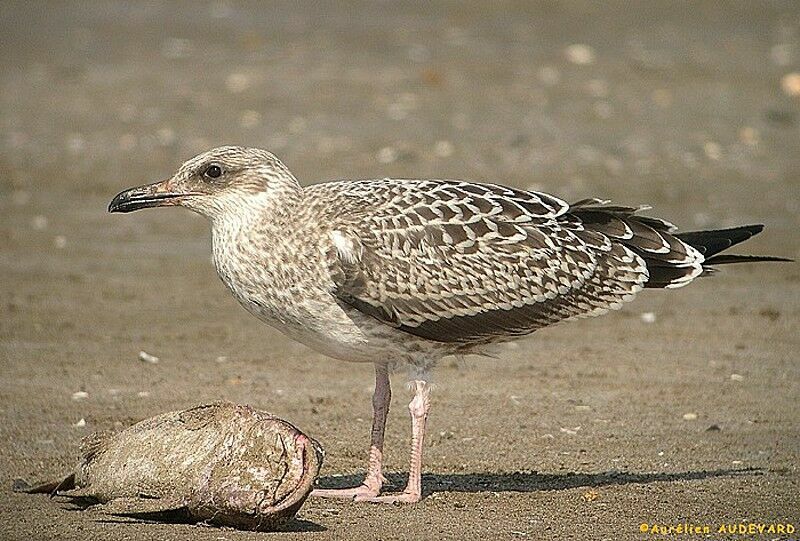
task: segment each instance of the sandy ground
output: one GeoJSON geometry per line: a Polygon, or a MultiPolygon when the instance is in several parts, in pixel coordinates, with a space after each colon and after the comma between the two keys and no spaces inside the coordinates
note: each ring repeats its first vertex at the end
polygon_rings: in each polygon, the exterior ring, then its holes
{"type": "MultiPolygon", "coordinates": [[[[239,308],[213,273],[206,222],[184,211],[151,211],[122,216],[104,212],[112,195],[126,187],[162,178],[194,153],[225,142],[261,146],[277,152],[304,183],[340,177],[427,176],[468,178],[542,189],[569,199],[597,196],[628,204],[651,203],[655,213],[690,229],[763,221],[767,232],[747,244],[748,252],[800,257],[800,98],[793,97],[790,73],[800,71],[800,13],[792,2],[684,3],[505,2],[443,3],[424,11],[410,3],[369,3],[327,8],[294,3],[1,3],[0,11],[0,427],[0,539],[257,539],[266,535],[186,525],[141,523],[72,510],[60,501],[10,492],[13,477],[47,481],[72,468],[82,436],[216,398],[248,403],[287,418],[324,443],[328,454],[321,484],[342,486],[362,471],[370,418],[371,368],[328,360],[266,328],[239,308]],[[157,366],[136,361],[140,349],[162,358],[157,366]]],[[[631,539],[664,538],[639,532],[640,524],[792,522],[800,529],[800,332],[800,270],[795,263],[735,267],[678,291],[647,292],[618,314],[542,331],[506,351],[502,360],[470,359],[464,364],[444,362],[437,372],[424,469],[427,499],[415,506],[382,506],[309,500],[283,539],[399,539],[430,538],[631,539]]],[[[409,428],[403,374],[397,374],[387,438],[388,470],[405,471],[409,428]]]]}

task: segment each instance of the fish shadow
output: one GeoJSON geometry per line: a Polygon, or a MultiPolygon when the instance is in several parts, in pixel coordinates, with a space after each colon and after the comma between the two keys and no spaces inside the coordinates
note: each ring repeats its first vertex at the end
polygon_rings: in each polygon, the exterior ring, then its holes
{"type": "MultiPolygon", "coordinates": [[[[556,474],[534,472],[446,474],[424,474],[422,480],[424,497],[437,492],[459,492],[470,493],[493,492],[531,492],[567,490],[582,487],[589,488],[613,485],[646,484],[650,483],[701,480],[710,478],[764,475],[764,470],[757,468],[740,468],[676,472],[672,473],[656,472],[643,472],[609,471],[594,473],[569,472],[556,474]]],[[[318,482],[318,488],[342,488],[356,486],[362,482],[364,475],[322,476],[318,482]]],[[[388,473],[386,477],[388,482],[387,491],[395,491],[404,489],[408,474],[388,473]]]]}
{"type": "MultiPolygon", "coordinates": [[[[154,513],[143,513],[135,515],[122,515],[111,513],[104,513],[102,504],[98,504],[95,500],[87,498],[72,498],[62,502],[62,508],[66,511],[93,511],[101,515],[93,521],[100,524],[145,524],[149,523],[170,524],[187,524],[207,528],[215,528],[227,530],[236,530],[228,526],[220,526],[195,520],[184,510],[154,513]]],[[[282,524],[278,525],[266,532],[259,533],[290,533],[319,532],[328,531],[324,526],[308,520],[293,518],[282,524]]]]}
{"type": "MultiPolygon", "coordinates": [[[[220,526],[183,520],[179,516],[172,520],[162,517],[150,519],[116,516],[112,516],[96,519],[95,522],[99,524],[145,524],[149,523],[156,524],[186,524],[201,528],[217,529],[225,531],[240,531],[247,532],[251,530],[240,530],[227,526],[220,526]]],[[[302,519],[293,519],[268,531],[255,531],[254,533],[262,534],[279,533],[294,533],[317,532],[323,532],[328,530],[326,527],[314,522],[302,519]]]]}

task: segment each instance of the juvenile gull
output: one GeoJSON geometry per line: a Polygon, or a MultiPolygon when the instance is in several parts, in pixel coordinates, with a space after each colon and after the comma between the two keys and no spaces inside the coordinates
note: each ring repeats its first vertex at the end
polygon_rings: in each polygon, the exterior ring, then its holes
{"type": "Polygon", "coordinates": [[[231,146],[213,149],[184,163],[171,179],[121,192],[111,201],[109,212],[125,212],[156,206],[182,206],[208,217],[212,224],[213,258],[219,276],[243,306],[261,320],[325,355],[346,361],[374,362],[376,378],[368,468],[364,483],[351,489],[314,491],[316,495],[382,502],[415,502],[421,499],[421,465],[423,440],[430,403],[429,371],[443,356],[486,352],[491,345],[517,338],[554,323],[602,314],[631,300],[644,288],[678,288],[713,270],[711,264],[779,260],[772,257],[717,255],[722,251],[762,231],[762,224],[729,229],[679,233],[670,222],[638,214],[643,208],[615,206],[594,198],[570,204],[550,195],[498,185],[451,180],[346,180],[301,187],[290,171],[271,152],[231,146]],[[402,494],[381,495],[384,430],[391,397],[389,370],[396,365],[408,365],[415,396],[409,404],[412,423],[411,457],[408,485],[402,494]]]}

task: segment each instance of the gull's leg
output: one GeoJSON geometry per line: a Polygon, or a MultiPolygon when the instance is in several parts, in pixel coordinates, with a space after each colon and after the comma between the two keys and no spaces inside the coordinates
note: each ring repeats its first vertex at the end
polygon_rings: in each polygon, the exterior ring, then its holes
{"type": "Polygon", "coordinates": [[[357,498],[370,498],[378,495],[385,480],[382,471],[384,436],[386,421],[391,399],[391,391],[387,363],[375,363],[375,369],[376,379],[373,397],[373,420],[371,434],[371,444],[369,453],[368,470],[364,481],[360,486],[346,489],[316,489],[312,492],[313,496],[352,499],[357,498]]]}
{"type": "Polygon", "coordinates": [[[423,380],[414,380],[412,383],[415,390],[415,395],[409,405],[412,422],[411,454],[408,483],[403,493],[390,495],[368,497],[360,496],[356,500],[384,503],[393,503],[397,502],[412,503],[420,501],[422,496],[421,483],[422,451],[426,421],[430,408],[430,384],[423,380]]]}

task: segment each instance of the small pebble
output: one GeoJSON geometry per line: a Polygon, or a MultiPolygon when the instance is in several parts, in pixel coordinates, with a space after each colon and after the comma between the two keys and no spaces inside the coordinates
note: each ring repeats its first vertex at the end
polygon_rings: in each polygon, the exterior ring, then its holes
{"type": "Polygon", "coordinates": [[[85,427],[87,423],[86,422],[84,418],[82,418],[71,426],[78,428],[85,427]]]}
{"type": "Polygon", "coordinates": [[[15,190],[12,194],[11,198],[15,206],[24,206],[28,204],[30,200],[30,192],[23,190],[15,190]]]}
{"type": "Polygon", "coordinates": [[[426,62],[430,60],[431,54],[429,50],[426,46],[418,44],[413,44],[408,51],[408,58],[412,61],[418,63],[426,62]]]}
{"type": "Polygon", "coordinates": [[[223,363],[228,361],[228,357],[226,356],[219,356],[216,358],[216,362],[219,363],[223,363]]]}
{"type": "Polygon", "coordinates": [[[28,138],[27,134],[21,132],[13,131],[9,135],[9,145],[13,148],[20,148],[24,146],[28,142],[28,138]]]}
{"type": "Polygon", "coordinates": [[[656,314],[652,312],[645,312],[640,314],[640,318],[642,322],[650,324],[655,322],[657,318],[656,319],[656,314]]]}
{"type": "Polygon", "coordinates": [[[592,96],[596,98],[604,98],[608,96],[609,91],[609,87],[608,83],[604,80],[600,79],[593,79],[587,82],[586,87],[587,92],[592,96]]]}
{"type": "Polygon", "coordinates": [[[159,358],[144,351],[139,351],[138,358],[140,361],[152,364],[156,364],[160,362],[159,358]]]}
{"type": "Polygon", "coordinates": [[[538,72],[538,78],[541,83],[547,86],[554,86],[558,84],[561,80],[561,76],[559,72],[555,67],[546,66],[541,68],[538,72]]]}
{"type": "Polygon", "coordinates": [[[569,62],[578,65],[587,65],[592,64],[595,60],[595,52],[593,48],[587,45],[581,44],[572,44],[565,49],[565,54],[569,62]]]}
{"type": "Polygon", "coordinates": [[[788,66],[792,61],[792,44],[784,43],[782,44],[777,44],[771,47],[770,52],[770,56],[774,64],[780,66],[788,66]]]}
{"type": "Polygon", "coordinates": [[[78,401],[78,400],[82,400],[88,398],[89,394],[85,391],[77,391],[72,394],[72,399],[78,401]]]}
{"type": "Polygon", "coordinates": [[[759,311],[759,315],[768,319],[773,322],[778,320],[781,315],[779,311],[772,308],[765,308],[759,311]]]}
{"type": "Polygon", "coordinates": [[[759,138],[759,134],[757,130],[748,126],[744,126],[739,131],[739,140],[743,143],[749,146],[755,146],[758,142],[759,138]]]}
{"type": "Polygon", "coordinates": [[[781,88],[785,94],[791,97],[800,97],[800,73],[796,72],[792,72],[783,76],[781,80],[781,88]]]}
{"type": "Polygon", "coordinates": [[[601,100],[594,104],[594,109],[595,113],[599,118],[604,119],[609,119],[613,114],[613,109],[607,101],[601,100]]]}
{"type": "Polygon", "coordinates": [[[741,375],[736,373],[732,373],[729,378],[733,381],[742,381],[744,380],[744,376],[741,375]]]}
{"type": "Polygon", "coordinates": [[[179,38],[167,38],[162,45],[161,49],[161,53],[165,58],[174,59],[181,59],[189,56],[192,48],[190,40],[179,38]]]}
{"type": "Polygon", "coordinates": [[[582,498],[584,501],[591,502],[597,500],[599,497],[599,492],[593,489],[590,489],[582,494],[582,498]]]}
{"type": "Polygon", "coordinates": [[[69,151],[76,154],[81,152],[86,149],[87,144],[82,134],[77,133],[73,133],[68,136],[67,140],[66,145],[69,151]]]}
{"type": "Polygon", "coordinates": [[[465,130],[469,128],[471,124],[470,116],[465,113],[455,113],[451,118],[451,122],[454,128],[461,130],[465,130]]]}
{"type": "Polygon", "coordinates": [[[616,157],[610,156],[605,159],[603,163],[605,168],[608,173],[614,176],[619,176],[622,172],[624,168],[623,162],[616,157]]]}
{"type": "Polygon", "coordinates": [[[66,237],[62,235],[58,235],[54,237],[54,246],[58,249],[62,249],[66,247],[67,241],[66,237]]]}
{"type": "Polygon", "coordinates": [[[287,127],[289,133],[293,134],[297,134],[302,132],[306,129],[307,123],[306,119],[301,116],[296,116],[292,118],[287,127]]]}
{"type": "Polygon", "coordinates": [[[573,428],[569,428],[561,427],[560,430],[563,434],[564,433],[571,435],[575,435],[579,431],[581,427],[577,426],[573,428]]]}
{"type": "Polygon", "coordinates": [[[425,68],[420,73],[420,77],[422,81],[428,85],[433,86],[440,86],[442,83],[444,78],[442,72],[435,69],[429,68],[425,68]]]}
{"type": "Polygon", "coordinates": [[[705,430],[708,432],[720,431],[721,430],[720,426],[716,424],[712,424],[705,430]]]}
{"type": "Polygon", "coordinates": [[[234,13],[233,7],[229,1],[225,0],[221,0],[212,3],[209,5],[208,10],[209,16],[213,18],[226,18],[231,17],[234,13]]]}
{"type": "Polygon", "coordinates": [[[670,106],[673,101],[673,97],[671,92],[667,89],[657,89],[652,92],[651,97],[652,101],[660,107],[665,108],[670,106]]]}
{"type": "Polygon", "coordinates": [[[390,147],[383,147],[378,153],[377,158],[380,163],[385,164],[391,163],[397,160],[397,152],[394,148],[390,147]]]}
{"type": "Polygon", "coordinates": [[[231,73],[226,79],[225,85],[229,92],[234,93],[240,93],[246,90],[250,85],[250,79],[247,74],[239,72],[231,73]]]}
{"type": "Polygon", "coordinates": [[[261,116],[259,112],[252,110],[247,110],[242,113],[240,120],[240,127],[248,129],[258,126],[261,120],[261,116]]]}
{"type": "Polygon", "coordinates": [[[129,123],[133,121],[138,115],[138,111],[136,106],[130,103],[125,103],[120,106],[118,113],[119,120],[125,123],[129,123]]]}
{"type": "Polygon", "coordinates": [[[692,421],[697,419],[698,415],[696,413],[688,412],[690,413],[686,413],[683,415],[683,419],[687,421],[692,421]]]}
{"type": "Polygon", "coordinates": [[[447,40],[450,45],[457,46],[462,46],[466,44],[469,37],[468,32],[463,28],[454,26],[447,28],[445,35],[447,40]]]}
{"type": "Polygon", "coordinates": [[[454,151],[454,145],[449,141],[441,140],[437,141],[434,147],[434,152],[437,157],[444,158],[448,157],[452,155],[454,151]]]}
{"type": "Polygon", "coordinates": [[[150,392],[148,391],[141,391],[137,392],[137,397],[142,398],[146,398],[150,396],[150,392]]]}
{"type": "Polygon", "coordinates": [[[407,117],[409,111],[403,107],[400,103],[391,103],[387,108],[387,115],[390,119],[395,120],[401,120],[407,117]]]}
{"type": "Polygon", "coordinates": [[[118,141],[118,146],[120,150],[125,151],[129,151],[135,148],[137,144],[137,139],[135,135],[129,133],[121,135],[118,141]]]}
{"type": "Polygon", "coordinates": [[[694,214],[693,218],[695,225],[700,226],[698,227],[703,227],[711,223],[712,219],[710,215],[704,212],[698,212],[694,214]]]}
{"type": "Polygon", "coordinates": [[[49,223],[47,217],[41,215],[37,215],[32,218],[31,223],[32,228],[39,231],[43,230],[47,228],[49,223]]]}
{"type": "Polygon", "coordinates": [[[705,154],[710,160],[717,161],[721,159],[722,155],[722,150],[721,146],[717,143],[713,141],[709,141],[704,144],[704,150],[705,154]]]}
{"type": "Polygon", "coordinates": [[[167,127],[163,127],[157,131],[157,138],[161,146],[170,146],[175,142],[176,138],[176,134],[171,128],[167,127]]]}

